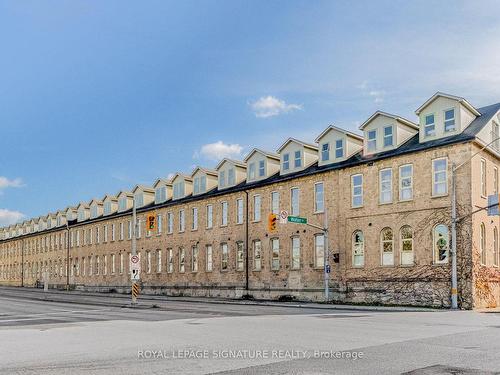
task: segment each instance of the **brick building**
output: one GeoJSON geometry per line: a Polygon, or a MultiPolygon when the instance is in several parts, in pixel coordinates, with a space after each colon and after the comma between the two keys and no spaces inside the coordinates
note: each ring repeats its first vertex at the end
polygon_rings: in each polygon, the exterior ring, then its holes
{"type": "Polygon", "coordinates": [[[498,238],[499,217],[486,215],[487,197],[498,193],[500,103],[476,109],[463,98],[437,92],[417,110],[418,122],[378,111],[360,126],[363,136],[330,125],[312,144],[290,138],[274,153],[253,149],[243,161],[223,159],[214,170],[197,167],[190,176],[178,172],[171,180],[159,179],[151,187],[137,186],[130,192],[124,191],[17,224],[0,229],[0,285],[32,286],[47,277],[51,287],[67,287],[98,291],[130,292],[129,262],[132,231],[132,207],[135,200],[139,219],[137,247],[141,260],[141,283],[144,292],[171,295],[271,298],[290,296],[305,300],[323,300],[324,236],[321,230],[294,223],[280,224],[275,232],[268,232],[267,214],[287,210],[290,215],[306,217],[310,223],[322,224],[327,210],[329,227],[330,299],[337,302],[416,305],[449,307],[451,289],[450,240],[452,167],[456,165],[456,191],[459,222],[457,228],[458,290],[460,307],[476,308],[500,305],[500,260],[498,238]],[[158,229],[153,234],[145,229],[145,216],[152,213],[158,217],[158,229]]]}

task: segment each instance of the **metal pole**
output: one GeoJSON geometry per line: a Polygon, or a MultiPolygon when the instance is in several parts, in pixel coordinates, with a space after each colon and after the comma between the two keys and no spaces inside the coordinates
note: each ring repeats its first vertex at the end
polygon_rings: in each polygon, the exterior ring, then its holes
{"type": "Polygon", "coordinates": [[[329,231],[327,211],[326,205],[325,204],[324,219],[324,284],[325,302],[329,302],[329,273],[327,272],[329,267],[329,248],[328,244],[329,240],[329,231]]]}
{"type": "Polygon", "coordinates": [[[457,242],[456,225],[457,221],[456,202],[456,172],[455,165],[453,162],[452,167],[451,183],[452,195],[452,230],[451,228],[452,245],[451,256],[452,260],[452,264],[451,291],[451,309],[458,309],[458,301],[457,288],[458,284],[457,279],[457,242]]]}
{"type": "Polygon", "coordinates": [[[21,242],[21,287],[24,287],[24,238],[21,242]]]}
{"type": "Polygon", "coordinates": [[[69,283],[70,271],[70,263],[69,258],[70,250],[70,235],[69,226],[67,218],[66,219],[66,230],[67,230],[66,234],[66,238],[67,258],[66,277],[66,288],[69,292],[70,281],[69,283]]]}
{"type": "MultiPolygon", "coordinates": [[[[135,197],[134,196],[133,203],[133,208],[132,223],[131,228],[132,226],[132,243],[131,256],[135,256],[137,254],[136,243],[137,224],[136,211],[135,197]]],[[[137,304],[137,299],[133,291],[135,283],[135,281],[132,281],[131,289],[131,298],[132,298],[131,302],[132,306],[137,304]]],[[[130,275],[132,279],[132,271],[130,271],[131,275],[130,275]]],[[[129,270],[130,268],[130,263],[129,265],[129,270]]]]}

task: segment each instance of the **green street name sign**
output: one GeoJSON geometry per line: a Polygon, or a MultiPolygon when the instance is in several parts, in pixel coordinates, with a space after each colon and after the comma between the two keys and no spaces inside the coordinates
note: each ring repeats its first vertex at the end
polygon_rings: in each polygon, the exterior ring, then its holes
{"type": "Polygon", "coordinates": [[[288,216],[288,222],[302,224],[307,224],[307,218],[300,217],[294,216],[288,216]]]}

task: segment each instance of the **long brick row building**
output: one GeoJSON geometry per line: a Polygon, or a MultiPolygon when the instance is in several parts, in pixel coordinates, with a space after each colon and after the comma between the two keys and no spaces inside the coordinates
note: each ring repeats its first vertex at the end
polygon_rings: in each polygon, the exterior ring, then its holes
{"type": "Polygon", "coordinates": [[[279,224],[276,231],[268,232],[267,214],[287,210],[290,215],[306,217],[310,223],[322,224],[327,209],[329,229],[328,259],[331,266],[329,299],[336,302],[414,305],[446,307],[450,305],[451,281],[451,169],[456,167],[458,223],[457,229],[458,285],[459,303],[462,308],[492,307],[500,304],[499,216],[487,216],[488,196],[498,194],[498,174],[500,151],[500,103],[477,109],[462,97],[437,93],[416,110],[416,122],[378,110],[361,125],[362,136],[331,125],[311,144],[290,137],[275,153],[254,149],[241,161],[224,159],[212,170],[198,167],[189,175],[178,173],[171,179],[158,179],[152,187],[138,185],[130,192],[124,191],[0,229],[0,284],[29,287],[47,279],[50,287],[102,291],[129,292],[133,201],[138,213],[137,247],[141,261],[141,284],[144,292],[171,295],[271,298],[296,298],[304,300],[323,300],[324,238],[323,231],[299,224],[279,224]],[[146,230],[144,217],[157,214],[158,228],[154,233],[146,230]]]}

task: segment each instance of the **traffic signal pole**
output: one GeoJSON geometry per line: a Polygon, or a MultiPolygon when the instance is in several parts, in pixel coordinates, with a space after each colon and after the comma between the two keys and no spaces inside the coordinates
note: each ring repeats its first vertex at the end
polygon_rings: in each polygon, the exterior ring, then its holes
{"type": "MultiPolygon", "coordinates": [[[[133,206],[132,223],[131,228],[132,226],[132,234],[131,245],[132,243],[131,255],[132,257],[136,255],[137,255],[137,248],[136,241],[137,239],[136,235],[137,231],[137,223],[136,210],[135,197],[133,200],[133,206]]],[[[131,278],[131,303],[134,307],[137,303],[137,298],[133,290],[136,283],[136,281],[132,280],[132,271],[130,270],[131,266],[129,263],[130,276],[131,278]]]]}

